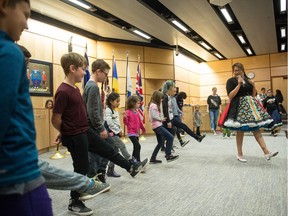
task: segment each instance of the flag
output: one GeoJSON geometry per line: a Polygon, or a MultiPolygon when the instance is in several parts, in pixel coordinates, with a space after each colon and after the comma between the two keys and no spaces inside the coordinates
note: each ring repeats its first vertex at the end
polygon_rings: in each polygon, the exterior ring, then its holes
{"type": "Polygon", "coordinates": [[[106,99],[108,95],[109,93],[110,95],[109,83],[109,79],[107,76],[106,79],[102,82],[101,87],[101,96],[102,108],[105,109],[106,107],[106,99]]]}
{"type": "Polygon", "coordinates": [[[128,63],[128,56],[127,56],[126,71],[126,92],[127,98],[131,96],[132,94],[132,84],[131,80],[130,71],[128,63]]]}
{"type": "Polygon", "coordinates": [[[137,67],[136,82],[136,93],[137,95],[140,99],[140,106],[138,110],[139,113],[142,121],[144,125],[145,121],[144,110],[144,101],[142,85],[141,74],[140,62],[139,62],[137,67]]]}
{"type": "Polygon", "coordinates": [[[83,83],[83,89],[84,89],[86,84],[89,80],[90,78],[89,65],[89,61],[87,53],[87,46],[85,52],[84,56],[87,62],[86,71],[85,69],[86,73],[84,76],[83,83]]]}
{"type": "Polygon", "coordinates": [[[119,93],[118,78],[117,70],[116,65],[116,61],[113,55],[113,67],[112,82],[112,88],[113,92],[120,94],[119,93]]]}

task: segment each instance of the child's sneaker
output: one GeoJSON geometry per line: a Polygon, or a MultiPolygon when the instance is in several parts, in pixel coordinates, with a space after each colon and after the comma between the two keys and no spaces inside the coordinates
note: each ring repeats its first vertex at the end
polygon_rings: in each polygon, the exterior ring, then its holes
{"type": "Polygon", "coordinates": [[[149,161],[150,164],[155,164],[162,163],[162,161],[160,160],[154,159],[150,159],[150,163],[149,161]]]}
{"type": "Polygon", "coordinates": [[[132,160],[130,160],[130,162],[132,165],[130,170],[130,174],[132,177],[136,177],[148,164],[149,163],[149,159],[147,158],[141,162],[136,162],[132,160]]]}
{"type": "Polygon", "coordinates": [[[172,155],[168,155],[170,156],[165,156],[165,157],[167,161],[167,162],[171,162],[178,159],[180,157],[178,155],[174,156],[172,155]]]}
{"type": "Polygon", "coordinates": [[[202,134],[204,135],[198,137],[197,141],[200,142],[206,137],[206,134],[202,134]]]}
{"type": "Polygon", "coordinates": [[[90,210],[92,209],[86,207],[84,203],[80,200],[78,200],[70,199],[70,202],[68,208],[68,212],[75,215],[79,215],[88,216],[93,214],[93,210],[90,210]]]}
{"type": "Polygon", "coordinates": [[[271,159],[271,158],[275,156],[280,152],[277,151],[275,152],[271,152],[268,154],[264,155],[264,156],[267,161],[271,159]]]}
{"type": "Polygon", "coordinates": [[[83,200],[88,200],[93,198],[99,194],[109,191],[111,187],[111,185],[107,183],[103,183],[98,181],[95,181],[93,178],[89,181],[91,181],[90,185],[89,185],[87,190],[84,194],[83,192],[82,196],[78,199],[83,200]]]}
{"type": "Polygon", "coordinates": [[[181,147],[182,147],[186,146],[189,142],[191,140],[187,140],[185,141],[181,141],[180,143],[181,147]]]}

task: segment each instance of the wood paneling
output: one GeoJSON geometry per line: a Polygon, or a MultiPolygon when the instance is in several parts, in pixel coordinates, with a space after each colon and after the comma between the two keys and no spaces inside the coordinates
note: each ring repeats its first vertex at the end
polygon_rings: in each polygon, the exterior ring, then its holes
{"type": "Polygon", "coordinates": [[[182,68],[176,67],[175,70],[175,79],[176,81],[180,81],[184,82],[189,83],[190,79],[188,78],[190,78],[190,74],[191,72],[187,70],[182,68]]]}
{"type": "Polygon", "coordinates": [[[256,56],[248,57],[238,58],[232,59],[232,64],[234,64],[238,62],[243,64],[246,71],[249,69],[265,68],[270,67],[270,60],[269,55],[259,55],[261,56],[256,56]]]}
{"type": "Polygon", "coordinates": [[[230,71],[231,74],[232,68],[232,61],[230,60],[221,60],[223,61],[219,61],[207,62],[207,65],[212,71],[217,72],[225,72],[230,71]]]}
{"type": "Polygon", "coordinates": [[[173,51],[171,50],[161,49],[146,47],[144,47],[144,56],[145,62],[151,63],[168,64],[172,65],[174,64],[173,51]]]}
{"type": "Polygon", "coordinates": [[[271,67],[283,66],[287,66],[287,52],[283,52],[283,53],[270,54],[270,57],[271,67]]]}
{"type": "Polygon", "coordinates": [[[259,82],[255,82],[255,86],[258,93],[262,92],[261,91],[261,87],[262,89],[263,87],[267,89],[266,90],[270,89],[271,87],[271,82],[269,81],[257,81],[259,82]]]}
{"type": "Polygon", "coordinates": [[[163,87],[163,86],[165,82],[165,80],[161,80],[145,79],[145,86],[146,86],[145,90],[145,94],[153,95],[151,94],[156,90],[158,90],[163,87]]]}
{"type": "Polygon", "coordinates": [[[201,86],[203,86],[207,85],[207,87],[211,88],[216,85],[221,85],[225,84],[226,85],[227,80],[232,77],[232,75],[230,71],[228,72],[215,73],[209,74],[201,74],[200,76],[200,80],[201,86]],[[214,85],[211,85],[212,84],[214,85]]]}
{"type": "Polygon", "coordinates": [[[174,70],[173,65],[164,65],[160,64],[144,63],[145,73],[145,78],[152,79],[164,79],[162,78],[169,80],[174,80],[174,70]]]}
{"type": "Polygon", "coordinates": [[[38,150],[48,149],[50,145],[50,141],[49,124],[49,118],[48,109],[34,109],[34,120],[36,132],[36,145],[38,150]]]}
{"type": "Polygon", "coordinates": [[[271,70],[271,77],[280,76],[287,76],[288,66],[282,66],[280,67],[272,67],[271,70]]]}
{"type": "MultiPolygon", "coordinates": [[[[260,81],[266,81],[270,80],[270,68],[259,68],[261,69],[256,69],[250,70],[252,71],[255,73],[255,78],[253,79],[255,82],[260,81]]],[[[247,75],[250,71],[249,69],[248,72],[246,69],[246,73],[247,75]]]]}

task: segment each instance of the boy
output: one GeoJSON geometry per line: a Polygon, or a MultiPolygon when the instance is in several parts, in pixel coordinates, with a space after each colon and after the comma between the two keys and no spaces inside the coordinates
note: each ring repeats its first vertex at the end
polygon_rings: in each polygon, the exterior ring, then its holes
{"type": "Polygon", "coordinates": [[[35,142],[36,138],[36,134],[34,126],[34,119],[32,105],[29,93],[29,85],[26,73],[26,64],[23,54],[14,42],[19,40],[20,36],[24,29],[28,29],[27,20],[30,15],[30,0],[0,0],[0,78],[0,102],[1,100],[0,111],[1,115],[0,122],[0,189],[1,215],[34,215],[53,216],[51,202],[44,181],[37,164],[38,160],[38,153],[35,142]],[[9,76],[9,82],[7,79],[7,73],[9,76]]]}
{"type": "MultiPolygon", "coordinates": [[[[73,172],[68,171],[55,167],[51,165],[47,162],[40,159],[38,161],[38,165],[42,175],[45,179],[45,181],[47,188],[57,190],[75,190],[82,194],[81,199],[84,200],[90,199],[101,193],[102,193],[110,189],[110,185],[106,183],[101,183],[96,181],[92,178],[90,179],[86,176],[73,172]]],[[[24,46],[18,45],[24,55],[26,63],[26,67],[28,68],[30,59],[31,58],[31,54],[24,46]]]]}
{"type": "MultiPolygon", "coordinates": [[[[58,88],[55,97],[55,102],[52,117],[52,125],[60,132],[56,140],[56,144],[61,141],[62,141],[63,146],[67,147],[71,154],[73,162],[74,171],[84,175],[88,173],[89,166],[88,157],[88,150],[110,160],[125,169],[134,177],[147,165],[148,161],[145,161],[141,163],[134,163],[125,159],[110,146],[107,142],[103,141],[99,135],[92,129],[90,129],[88,125],[86,108],[79,90],[75,83],[81,82],[85,74],[85,70],[87,62],[84,57],[76,53],[70,52],[72,53],[64,54],[61,58],[61,65],[65,74],[65,78],[58,88]]],[[[89,215],[93,214],[93,211],[85,206],[83,202],[79,199],[80,195],[77,191],[71,191],[70,196],[71,196],[70,203],[68,207],[68,211],[77,215],[89,215]]]]}

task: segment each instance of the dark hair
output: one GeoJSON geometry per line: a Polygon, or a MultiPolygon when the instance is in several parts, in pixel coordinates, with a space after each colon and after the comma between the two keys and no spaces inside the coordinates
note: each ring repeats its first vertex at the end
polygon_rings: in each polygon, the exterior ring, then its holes
{"type": "Polygon", "coordinates": [[[120,95],[117,93],[114,92],[110,93],[106,99],[106,104],[109,108],[113,108],[111,106],[111,101],[114,101],[118,99],[119,97],[120,99],[120,95]]]}
{"type": "Polygon", "coordinates": [[[179,92],[177,98],[180,100],[186,99],[187,98],[187,94],[184,92],[179,92]]]}
{"type": "Polygon", "coordinates": [[[243,71],[244,75],[245,78],[248,79],[249,79],[245,72],[245,71],[244,67],[242,63],[234,63],[232,66],[232,71],[234,71],[234,68],[237,67],[243,71]]]}
{"type": "Polygon", "coordinates": [[[264,90],[266,91],[267,90],[263,87],[262,86],[261,91],[264,90]]]}
{"type": "Polygon", "coordinates": [[[156,104],[159,111],[160,111],[161,99],[163,98],[164,94],[162,92],[158,91],[154,91],[151,97],[151,99],[148,105],[149,108],[151,104],[151,103],[155,103],[156,104]]]}
{"type": "Polygon", "coordinates": [[[140,99],[137,95],[133,95],[129,97],[128,98],[126,104],[128,110],[129,108],[129,110],[134,108],[135,104],[139,101],[140,101],[140,99]]]}
{"type": "Polygon", "coordinates": [[[45,102],[45,108],[47,108],[48,103],[51,102],[52,104],[52,108],[54,105],[53,100],[49,99],[45,102]]]}
{"type": "Polygon", "coordinates": [[[96,72],[96,70],[101,69],[99,70],[104,71],[108,69],[109,71],[110,67],[109,64],[102,59],[99,59],[95,60],[92,64],[92,73],[96,72]]]}
{"type": "Polygon", "coordinates": [[[22,46],[18,44],[17,43],[18,46],[21,50],[26,58],[30,58],[32,56],[30,52],[29,53],[28,49],[23,46],[22,46]]]}
{"type": "Polygon", "coordinates": [[[26,2],[30,7],[30,0],[8,0],[8,1],[7,5],[13,8],[15,8],[16,4],[23,2],[26,2]]]}

